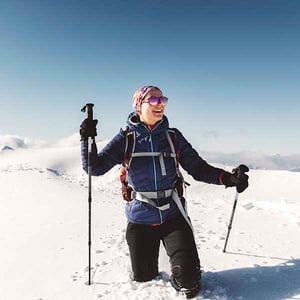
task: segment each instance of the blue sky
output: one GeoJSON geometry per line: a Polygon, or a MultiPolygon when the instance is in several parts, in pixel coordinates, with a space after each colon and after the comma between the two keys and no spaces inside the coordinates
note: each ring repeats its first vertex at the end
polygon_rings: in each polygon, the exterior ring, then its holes
{"type": "Polygon", "coordinates": [[[255,151],[285,154],[300,153],[300,140],[299,136],[300,120],[300,0],[267,1],[184,0],[134,0],[88,0],[84,1],[60,0],[26,1],[2,0],[0,7],[0,134],[11,134],[51,140],[66,137],[76,132],[84,115],[79,111],[86,102],[95,102],[95,115],[99,120],[99,139],[110,139],[124,126],[128,115],[131,111],[131,97],[137,87],[147,84],[158,85],[170,99],[166,112],[171,126],[179,128],[197,149],[220,152],[255,151]]]}

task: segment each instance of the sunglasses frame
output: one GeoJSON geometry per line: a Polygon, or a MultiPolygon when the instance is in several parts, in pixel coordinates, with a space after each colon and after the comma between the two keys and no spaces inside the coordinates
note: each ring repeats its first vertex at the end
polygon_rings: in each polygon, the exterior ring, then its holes
{"type": "Polygon", "coordinates": [[[162,97],[158,97],[152,96],[142,101],[142,103],[148,103],[152,106],[155,106],[159,104],[165,106],[167,104],[168,100],[168,98],[163,96],[162,97]]]}

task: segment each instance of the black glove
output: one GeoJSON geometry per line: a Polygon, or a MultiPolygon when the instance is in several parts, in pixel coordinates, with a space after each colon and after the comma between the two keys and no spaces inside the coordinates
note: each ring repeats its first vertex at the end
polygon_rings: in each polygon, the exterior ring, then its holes
{"type": "Polygon", "coordinates": [[[236,186],[237,190],[238,193],[242,193],[248,186],[248,179],[249,177],[245,173],[249,171],[249,168],[245,165],[240,165],[240,166],[232,170],[233,173],[225,172],[222,178],[222,183],[227,187],[231,187],[236,186]]]}
{"type": "Polygon", "coordinates": [[[79,132],[81,137],[81,141],[84,140],[88,140],[88,137],[92,137],[93,139],[96,135],[97,137],[97,131],[96,127],[98,122],[99,121],[95,119],[95,120],[86,119],[81,123],[79,132]]]}

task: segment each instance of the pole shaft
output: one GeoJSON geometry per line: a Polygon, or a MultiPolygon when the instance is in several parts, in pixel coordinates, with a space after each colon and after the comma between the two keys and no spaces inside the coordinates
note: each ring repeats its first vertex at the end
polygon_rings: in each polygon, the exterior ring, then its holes
{"type": "Polygon", "coordinates": [[[92,138],[89,138],[88,141],[88,274],[88,285],[91,285],[91,252],[92,238],[91,225],[91,221],[92,195],[91,191],[92,187],[92,183],[91,179],[92,175],[91,158],[91,151],[92,144],[91,146],[92,140],[92,138]]]}
{"type": "Polygon", "coordinates": [[[226,249],[230,233],[232,226],[232,224],[236,208],[238,199],[238,195],[239,195],[237,191],[236,192],[234,202],[233,208],[230,220],[228,227],[228,229],[225,243],[224,247],[223,252],[226,252],[226,249]]]}

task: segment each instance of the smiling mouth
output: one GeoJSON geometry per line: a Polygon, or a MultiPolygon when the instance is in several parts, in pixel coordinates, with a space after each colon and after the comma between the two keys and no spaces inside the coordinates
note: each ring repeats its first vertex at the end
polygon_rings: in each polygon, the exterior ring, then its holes
{"type": "Polygon", "coordinates": [[[164,111],[161,109],[158,109],[154,110],[154,113],[162,113],[164,111]]]}

